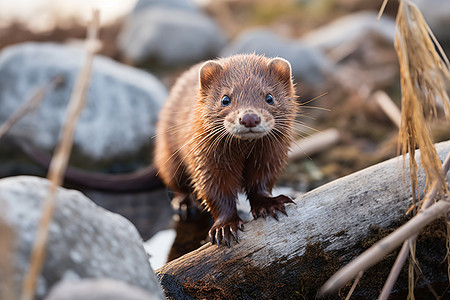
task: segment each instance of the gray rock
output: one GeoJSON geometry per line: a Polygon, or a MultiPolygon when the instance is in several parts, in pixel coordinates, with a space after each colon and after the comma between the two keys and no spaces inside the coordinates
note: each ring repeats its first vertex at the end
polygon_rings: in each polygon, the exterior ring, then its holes
{"type": "MultiPolygon", "coordinates": [[[[58,192],[54,217],[51,224],[46,259],[42,273],[38,280],[37,293],[38,299],[42,299],[53,285],[62,280],[76,281],[85,278],[112,278],[144,289],[159,299],[163,299],[161,291],[144,250],[142,241],[135,227],[127,220],[119,215],[107,211],[97,206],[78,191],[59,188],[58,192]]],[[[0,222],[5,224],[12,229],[15,243],[14,256],[14,266],[15,294],[19,294],[21,282],[28,267],[30,254],[41,212],[43,201],[47,194],[49,184],[47,180],[38,177],[20,176],[0,180],[0,222]]]]}
{"type": "MultiPolygon", "coordinates": [[[[155,125],[158,113],[167,96],[167,90],[159,80],[150,74],[118,63],[106,57],[96,56],[93,65],[93,72],[91,77],[87,103],[78,122],[73,144],[83,154],[95,160],[136,153],[140,148],[149,143],[150,139],[155,133],[155,125]]],[[[49,43],[26,43],[4,49],[0,54],[0,124],[4,122],[21,104],[27,100],[38,87],[45,86],[55,75],[62,74],[65,79],[65,83],[46,95],[40,106],[34,113],[26,115],[9,132],[14,135],[25,135],[32,140],[35,145],[50,151],[56,145],[77,74],[83,63],[85,53],[80,49],[49,43]]]]}
{"type": "Polygon", "coordinates": [[[233,42],[226,47],[220,54],[222,56],[227,56],[240,53],[254,53],[265,55],[269,57],[274,57],[278,56],[287,59],[291,64],[294,77],[297,82],[305,82],[313,84],[322,83],[325,79],[326,74],[332,72],[332,65],[322,53],[316,49],[307,46],[299,41],[280,38],[278,35],[270,31],[262,29],[246,31],[233,42]]]}
{"type": "Polygon", "coordinates": [[[141,63],[151,60],[155,60],[159,65],[171,67],[191,64],[217,55],[220,50],[225,44],[227,39],[224,33],[215,22],[208,16],[200,12],[176,9],[160,6],[140,10],[133,14],[126,20],[118,38],[118,46],[125,59],[135,63],[141,63]]]}
{"type": "Polygon", "coordinates": [[[86,279],[75,282],[64,281],[55,285],[51,290],[48,296],[44,300],[124,300],[147,300],[160,299],[139,288],[127,284],[119,281],[108,279],[86,279]]]}
{"type": "Polygon", "coordinates": [[[435,35],[439,40],[443,40],[450,41],[450,1],[446,0],[412,0],[418,7],[422,13],[428,24],[435,35]]]}
{"type": "Polygon", "coordinates": [[[300,39],[308,45],[324,50],[329,50],[337,47],[342,44],[347,43],[366,36],[370,34],[375,34],[383,38],[388,41],[393,43],[395,32],[395,21],[387,15],[383,15],[383,17],[377,22],[377,13],[370,11],[363,11],[344,16],[317,29],[309,32],[300,39]]]}
{"type": "Polygon", "coordinates": [[[134,8],[133,12],[136,12],[146,8],[151,7],[153,8],[157,6],[171,8],[186,10],[194,11],[198,11],[199,9],[197,5],[193,1],[189,0],[139,0],[136,4],[134,8]]]}

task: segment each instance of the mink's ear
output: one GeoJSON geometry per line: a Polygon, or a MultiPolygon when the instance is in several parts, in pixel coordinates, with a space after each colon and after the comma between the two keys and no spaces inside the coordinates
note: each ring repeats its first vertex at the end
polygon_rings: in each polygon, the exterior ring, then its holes
{"type": "Polygon", "coordinates": [[[223,69],[222,65],[216,61],[210,60],[211,61],[207,61],[201,66],[199,74],[200,78],[200,83],[201,89],[206,90],[210,88],[212,83],[217,80],[218,80],[223,69]]]}
{"type": "Polygon", "coordinates": [[[278,79],[279,79],[286,84],[291,84],[292,82],[291,76],[292,74],[291,67],[290,63],[286,60],[282,58],[274,58],[269,61],[267,65],[271,73],[278,77],[278,79]]]}

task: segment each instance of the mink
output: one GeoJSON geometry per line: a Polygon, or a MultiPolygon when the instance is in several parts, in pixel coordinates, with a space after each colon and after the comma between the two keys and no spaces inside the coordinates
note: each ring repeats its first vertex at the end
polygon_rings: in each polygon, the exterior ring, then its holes
{"type": "Polygon", "coordinates": [[[245,54],[210,60],[192,67],[177,79],[159,116],[157,127],[154,162],[163,181],[175,194],[177,201],[186,203],[193,198],[198,200],[211,212],[214,222],[209,232],[211,243],[230,245],[233,238],[238,243],[238,230],[243,230],[243,222],[237,213],[236,202],[238,192],[245,192],[250,203],[253,218],[271,216],[278,220],[277,211],[287,215],[284,205],[288,203],[294,203],[290,197],[283,195],[274,197],[271,193],[275,182],[286,164],[289,150],[293,137],[293,127],[298,108],[290,63],[283,58],[270,58],[253,54],[245,54]]]}

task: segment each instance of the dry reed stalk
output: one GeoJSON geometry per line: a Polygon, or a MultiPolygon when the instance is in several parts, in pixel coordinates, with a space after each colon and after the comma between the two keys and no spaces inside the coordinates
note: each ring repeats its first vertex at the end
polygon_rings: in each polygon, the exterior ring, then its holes
{"type": "Polygon", "coordinates": [[[99,25],[99,14],[98,10],[93,10],[93,19],[88,29],[88,35],[86,43],[86,58],[82,69],[77,78],[74,89],[71,96],[66,115],[66,122],[62,130],[57,148],[50,164],[47,177],[50,182],[49,192],[45,201],[35,240],[32,251],[29,270],[24,280],[21,300],[30,300],[34,298],[37,278],[39,277],[45,260],[45,247],[48,239],[50,223],[52,219],[56,203],[56,195],[58,187],[62,184],[64,174],[67,167],[68,161],[72,147],[76,124],[85,104],[94,55],[98,49],[97,36],[99,25]]]}
{"type": "Polygon", "coordinates": [[[14,261],[15,257],[13,256],[14,250],[14,234],[10,227],[5,223],[0,221],[0,299],[5,300],[12,300],[16,299],[14,281],[14,261]]]}
{"type": "Polygon", "coordinates": [[[405,159],[405,154],[409,152],[410,178],[414,201],[417,189],[417,164],[414,155],[417,146],[421,151],[421,162],[427,177],[426,191],[437,181],[440,189],[443,193],[447,191],[444,176],[441,171],[441,165],[430,136],[427,124],[428,119],[437,115],[436,102],[440,99],[443,103],[445,114],[450,117],[450,101],[446,92],[446,85],[450,80],[449,64],[443,52],[439,54],[435,49],[440,47],[419,10],[416,6],[408,1],[400,1],[396,22],[395,46],[399,59],[401,75],[402,105],[402,120],[399,135],[399,148],[405,159]]]}
{"type": "MultiPolygon", "coordinates": [[[[399,135],[399,149],[403,155],[403,164],[405,164],[406,153],[409,153],[410,178],[413,200],[412,211],[416,214],[416,191],[419,196],[417,180],[417,163],[414,155],[416,147],[421,150],[421,163],[427,178],[425,191],[436,188],[438,193],[447,193],[447,187],[444,175],[441,170],[441,166],[429,132],[427,121],[431,118],[437,116],[436,102],[442,101],[446,116],[450,118],[450,101],[446,92],[446,85],[450,80],[449,62],[417,6],[405,0],[400,2],[396,20],[395,46],[399,60],[401,75],[402,105],[402,120],[399,135]],[[436,47],[440,52],[436,52],[436,47]]],[[[414,284],[415,239],[409,239],[411,254],[409,268],[408,284],[409,290],[408,299],[414,299],[414,284]]]]}
{"type": "Polygon", "coordinates": [[[17,122],[25,115],[32,111],[36,109],[42,100],[46,92],[53,90],[57,86],[62,83],[63,79],[63,75],[57,75],[51,80],[49,84],[39,88],[34,92],[32,97],[29,99],[22,105],[19,108],[13,115],[0,126],[0,140],[5,133],[17,122]]]}

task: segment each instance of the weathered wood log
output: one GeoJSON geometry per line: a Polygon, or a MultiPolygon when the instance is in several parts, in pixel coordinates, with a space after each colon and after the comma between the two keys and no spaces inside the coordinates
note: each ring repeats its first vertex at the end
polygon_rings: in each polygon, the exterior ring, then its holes
{"type": "MultiPolygon", "coordinates": [[[[245,224],[245,232],[240,234],[240,244],[234,244],[231,248],[206,245],[171,262],[156,271],[167,297],[173,299],[290,299],[294,298],[313,299],[321,285],[338,269],[382,237],[388,234],[407,220],[405,213],[411,204],[411,193],[408,174],[402,175],[402,158],[395,158],[329,183],[297,198],[296,205],[287,205],[288,218],[280,214],[278,222],[271,218],[255,220],[245,224]]],[[[445,226],[440,222],[434,222],[419,239],[417,249],[417,256],[425,275],[434,281],[446,280],[446,265],[441,263],[445,256],[445,226]]],[[[353,295],[360,298],[373,299],[379,293],[395,259],[395,253],[365,273],[353,295]]],[[[441,161],[450,151],[450,140],[436,145],[441,161]]],[[[341,293],[330,296],[330,298],[343,298],[352,283],[348,283],[341,293]]],[[[406,287],[406,271],[395,288],[398,290],[406,287]]],[[[424,173],[419,172],[419,189],[423,190],[425,179],[424,173]]],[[[450,182],[450,173],[446,178],[450,182]]]]}

